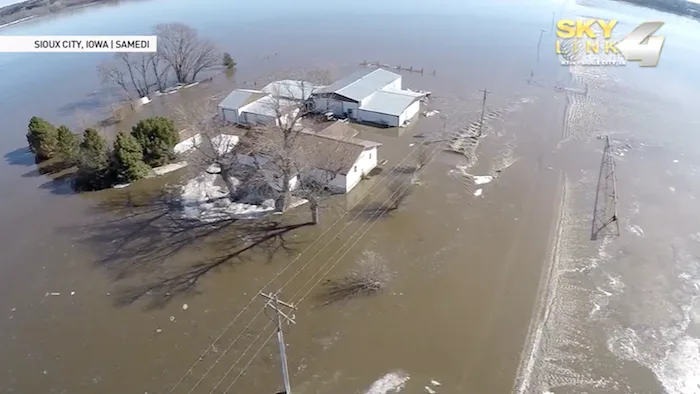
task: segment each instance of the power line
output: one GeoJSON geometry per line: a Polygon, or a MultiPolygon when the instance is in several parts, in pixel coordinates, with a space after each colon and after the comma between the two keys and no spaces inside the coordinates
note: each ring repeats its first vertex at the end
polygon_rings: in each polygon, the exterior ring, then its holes
{"type": "MultiPolygon", "coordinates": [[[[243,357],[249,351],[252,346],[252,343],[235,362],[231,366],[217,384],[214,389],[218,388],[223,381],[228,376],[235,366],[243,357]]],[[[209,370],[202,376],[197,384],[198,385],[203,379],[213,368],[228,352],[231,348],[233,344],[233,341],[222,354],[215,362],[209,370]]],[[[349,243],[352,238],[370,221],[372,220],[372,214],[360,228],[355,231],[348,239],[338,250],[340,250],[349,243]]],[[[307,266],[320,252],[320,251],[315,255],[291,278],[282,286],[278,292],[285,287],[307,266]]],[[[398,193],[400,191],[400,187],[396,192],[392,193],[388,198],[384,200],[383,205],[384,205],[393,198],[394,194],[398,193]]],[[[311,281],[307,281],[292,297],[293,298],[311,281]]],[[[314,275],[311,278],[315,277],[327,264],[327,263],[318,269],[314,275]]],[[[234,380],[234,382],[239,378],[242,373],[247,367],[244,367],[242,371],[234,380]]],[[[254,319],[266,309],[263,307],[253,319],[254,319]]],[[[261,345],[261,348],[264,347],[272,336],[271,334],[270,338],[261,345]]],[[[253,321],[250,321],[246,327],[246,329],[251,325],[253,321]]],[[[354,219],[358,217],[364,209],[353,218],[354,219]]],[[[260,333],[253,342],[254,343],[258,339],[261,334],[260,333]]],[[[336,256],[338,252],[337,252],[331,256],[331,259],[336,256]]],[[[270,323],[263,328],[263,331],[268,327],[270,323]]],[[[253,357],[258,354],[261,349],[260,348],[253,357]]],[[[427,142],[423,142],[420,144],[427,144],[427,142]]],[[[348,225],[347,225],[342,229],[344,230],[348,225]]],[[[384,211],[386,211],[387,207],[384,211]]],[[[213,391],[209,394],[213,393],[213,391]]],[[[371,200],[374,201],[375,199],[371,200]]]]}
{"type": "MultiPolygon", "coordinates": [[[[295,303],[295,307],[304,300],[321,281],[347,254],[364,236],[375,224],[376,219],[360,235],[331,266],[308,290],[300,299],[299,301],[295,303]]],[[[249,361],[229,385],[223,393],[227,393],[231,388],[271,339],[274,334],[273,332],[253,355],[249,361]]],[[[383,215],[390,207],[388,205],[380,211],[373,213],[370,217],[346,242],[331,258],[333,258],[362,228],[374,218],[383,215]]],[[[425,168],[429,164],[437,157],[441,150],[440,146],[445,144],[446,140],[433,150],[426,165],[421,168],[421,170],[425,168]]],[[[328,262],[321,266],[317,271],[292,297],[293,298],[302,291],[305,286],[313,280],[323,268],[329,264],[328,262]]],[[[411,180],[406,181],[388,198],[384,201],[390,201],[394,195],[400,195],[411,180]]],[[[218,386],[238,362],[238,359],[217,385],[218,386]]],[[[250,349],[246,349],[245,354],[250,349]]],[[[256,339],[262,334],[262,331],[256,339]]]]}
{"type": "MultiPolygon", "coordinates": [[[[390,176],[387,174],[378,182],[371,186],[363,196],[336,220],[309,245],[281,270],[267,283],[259,290],[261,291],[270,285],[293,265],[297,260],[320,240],[325,235],[358,205],[384,180],[390,176]]],[[[246,306],[226,325],[224,329],[198,358],[178,380],[168,393],[172,394],[175,390],[182,382],[187,375],[191,373],[195,366],[198,365],[214,346],[226,333],[240,317],[252,304],[257,299],[257,295],[250,299],[246,306]]],[[[326,247],[332,243],[332,239],[324,245],[320,250],[285,283],[282,288],[286,287],[295,277],[309,265],[311,261],[323,251],[326,247]]],[[[399,162],[397,166],[401,165],[407,160],[424,145],[429,141],[423,141],[417,145],[416,148],[399,162]]],[[[226,350],[205,373],[195,385],[189,393],[191,393],[201,382],[204,378],[226,353],[226,350]]],[[[364,212],[365,208],[363,208],[336,234],[339,234],[352,224],[352,222],[364,212]]],[[[260,314],[262,310],[250,321],[248,326],[231,342],[228,349],[242,336],[245,331],[260,314]]],[[[394,179],[400,177],[397,174],[394,179]]]]}

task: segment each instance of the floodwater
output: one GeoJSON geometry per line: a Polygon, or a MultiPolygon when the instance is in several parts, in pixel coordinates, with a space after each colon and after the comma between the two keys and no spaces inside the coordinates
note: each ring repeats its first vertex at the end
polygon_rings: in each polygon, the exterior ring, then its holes
{"type": "Polygon", "coordinates": [[[309,217],[304,207],[286,215],[284,223],[262,229],[260,224],[228,222],[198,227],[178,220],[168,197],[152,199],[154,186],[178,183],[178,175],[120,190],[75,196],[63,181],[42,176],[23,147],[26,122],[34,115],[78,127],[83,120],[104,118],[114,93],[101,87],[94,68],[105,54],[3,54],[0,61],[4,74],[0,98],[4,126],[0,175],[0,333],[0,393],[35,393],[151,392],[162,393],[274,392],[282,388],[273,325],[256,292],[281,290],[281,299],[298,303],[294,325],[284,328],[294,392],[453,392],[462,393],[553,392],[694,393],[698,358],[700,276],[695,256],[700,242],[693,180],[699,164],[691,110],[698,90],[692,67],[698,27],[680,18],[605,1],[580,3],[496,1],[487,3],[462,1],[354,3],[352,7],[319,7],[309,2],[264,1],[245,4],[152,0],[93,7],[2,29],[1,34],[143,34],[156,22],[184,21],[234,55],[239,65],[237,73],[167,100],[216,96],[236,85],[293,70],[322,67],[336,76],[364,60],[419,67],[436,73],[405,74],[404,86],[435,92],[433,106],[448,117],[421,118],[401,133],[363,129],[362,136],[384,143],[379,153],[388,165],[348,196],[336,197],[325,206],[320,226],[301,226],[309,217]],[[540,29],[549,30],[553,16],[617,17],[631,26],[649,18],[667,20],[668,34],[661,65],[654,70],[636,67],[568,69],[555,64],[553,34],[544,32],[539,57],[536,52],[540,29]],[[485,135],[476,149],[477,162],[431,144],[431,162],[417,178],[393,169],[409,166],[421,135],[444,127],[459,133],[479,116],[482,88],[489,89],[485,135]],[[598,133],[610,134],[616,154],[621,236],[590,241],[590,226],[602,149],[598,133]],[[365,260],[383,260],[393,276],[380,294],[325,305],[319,296],[324,278],[339,278],[365,260]],[[387,184],[399,181],[413,191],[398,208],[378,217],[372,216],[387,198],[387,184]],[[590,87],[586,97],[552,89],[555,84],[590,87]],[[478,184],[464,175],[500,174],[490,183],[478,184]],[[532,69],[536,83],[526,83],[532,69]]]}

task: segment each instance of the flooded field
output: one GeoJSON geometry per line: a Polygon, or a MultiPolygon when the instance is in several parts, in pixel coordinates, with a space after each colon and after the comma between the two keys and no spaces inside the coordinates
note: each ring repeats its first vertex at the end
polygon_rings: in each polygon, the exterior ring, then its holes
{"type": "MultiPolygon", "coordinates": [[[[260,37],[266,53],[246,46],[234,53],[240,70],[149,104],[122,124],[196,100],[217,100],[232,88],[316,68],[341,76],[365,59],[435,69],[435,74],[404,73],[404,86],[435,93],[424,110],[439,110],[433,117],[420,116],[406,129],[379,130],[359,125],[360,137],[383,143],[378,155],[388,163],[349,194],[325,201],[319,225],[310,225],[306,206],[266,220],[194,223],[180,219],[177,198],[165,191],[190,176],[187,170],[121,189],[73,196],[65,182],[41,176],[23,146],[26,123],[33,114],[77,126],[76,113],[99,119],[109,113],[108,93],[93,80],[70,86],[47,75],[48,94],[35,84],[18,91],[19,69],[7,69],[15,78],[0,97],[8,123],[0,173],[0,246],[4,254],[0,270],[0,393],[33,392],[77,393],[108,392],[187,393],[274,392],[282,387],[273,322],[258,291],[279,291],[283,300],[296,303],[295,325],[284,328],[294,392],[413,393],[603,393],[695,393],[698,347],[698,236],[695,171],[698,164],[691,107],[697,92],[679,81],[683,73],[626,66],[618,69],[558,67],[552,51],[535,52],[541,30],[551,25],[552,13],[561,17],[588,16],[647,19],[658,14],[608,2],[538,3],[541,11],[518,15],[503,1],[469,8],[446,2],[451,17],[414,3],[400,22],[379,23],[388,10],[379,6],[368,15],[347,15],[354,22],[364,17],[370,27],[342,51],[327,53],[303,41],[295,52],[284,48],[282,30],[294,37],[299,31],[283,29],[260,37]],[[590,233],[603,147],[602,135],[610,135],[617,167],[621,236],[591,240],[590,233]],[[349,299],[331,292],[327,279],[338,281],[367,266],[382,267],[382,290],[372,295],[349,299]],[[494,21],[519,22],[520,43],[495,28],[494,21]],[[406,42],[420,34],[406,21],[420,21],[432,29],[419,46],[406,42]],[[489,90],[482,138],[477,137],[484,88],[489,90]],[[553,88],[559,85],[589,89],[587,96],[553,88]],[[421,149],[427,151],[428,165],[415,172],[421,149]],[[467,37],[478,37],[492,36],[495,47],[467,37]],[[461,20],[477,16],[484,20],[469,26],[461,20]],[[668,91],[652,90],[661,80],[668,91]],[[23,92],[11,98],[7,89],[23,92]],[[359,44],[372,38],[372,47],[359,44]]],[[[189,22],[214,37],[228,50],[227,34],[261,33],[255,24],[231,27],[228,20],[177,1],[164,17],[144,17],[164,3],[156,0],[95,9],[69,18],[111,17],[115,23],[137,12],[136,25],[146,27],[167,18],[189,22]]],[[[57,69],[88,70],[88,66],[57,58],[57,69]]],[[[680,44],[670,44],[664,54],[675,67],[680,44]]],[[[67,21],[45,20],[46,29],[64,32],[67,21]]],[[[670,17],[677,34],[697,31],[670,17]]],[[[251,21],[286,20],[280,16],[254,14],[251,21]]],[[[34,21],[16,33],[32,34],[42,27],[34,21]]],[[[314,15],[319,29],[330,29],[328,20],[314,15]]],[[[542,48],[553,48],[553,35],[545,33],[542,48]]],[[[20,57],[3,61],[16,68],[20,57]]],[[[105,22],[104,33],[119,30],[105,22]]]]}

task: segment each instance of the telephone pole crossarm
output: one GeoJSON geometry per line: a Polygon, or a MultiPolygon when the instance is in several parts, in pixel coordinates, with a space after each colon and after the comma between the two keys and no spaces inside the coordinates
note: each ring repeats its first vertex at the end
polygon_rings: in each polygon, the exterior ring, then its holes
{"type": "Polygon", "coordinates": [[[283,319],[288,324],[296,324],[295,319],[295,315],[290,316],[281,310],[283,308],[288,308],[292,311],[297,310],[296,306],[291,303],[287,303],[279,300],[278,294],[266,294],[261,292],[260,295],[268,301],[265,304],[265,308],[270,308],[276,313],[277,335],[279,349],[282,375],[285,389],[284,394],[291,394],[291,386],[286,355],[286,346],[283,335],[282,326],[283,319]]]}

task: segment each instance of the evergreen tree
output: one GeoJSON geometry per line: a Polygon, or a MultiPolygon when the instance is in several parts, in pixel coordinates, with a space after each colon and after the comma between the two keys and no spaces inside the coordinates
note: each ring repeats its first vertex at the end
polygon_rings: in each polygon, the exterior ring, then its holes
{"type": "Polygon", "coordinates": [[[31,117],[28,127],[28,132],[26,136],[30,149],[36,156],[38,160],[43,161],[54,157],[57,145],[57,130],[52,124],[43,119],[36,117],[31,117]]]}
{"type": "Polygon", "coordinates": [[[132,134],[140,144],[143,150],[143,161],[151,167],[157,167],[169,163],[174,157],[173,147],[179,142],[179,136],[174,124],[171,120],[163,117],[152,117],[138,122],[132,129],[132,134]]]}
{"type": "Polygon", "coordinates": [[[75,181],[75,187],[80,190],[97,190],[108,186],[113,180],[110,174],[110,156],[105,139],[96,129],[89,128],[84,131],[82,143],[80,143],[78,157],[78,170],[75,181]]]}
{"type": "Polygon", "coordinates": [[[69,166],[74,165],[78,157],[79,149],[79,141],[77,136],[67,127],[62,125],[57,128],[57,139],[56,156],[69,166]]]}
{"type": "Polygon", "coordinates": [[[131,135],[123,132],[118,133],[114,145],[114,149],[115,166],[117,181],[122,182],[131,182],[143,178],[150,172],[150,168],[143,160],[143,155],[142,148],[138,141],[131,135]]]}
{"type": "Polygon", "coordinates": [[[226,51],[223,55],[223,64],[226,68],[230,70],[234,68],[236,65],[236,63],[233,59],[231,55],[227,52],[226,51]]]}

